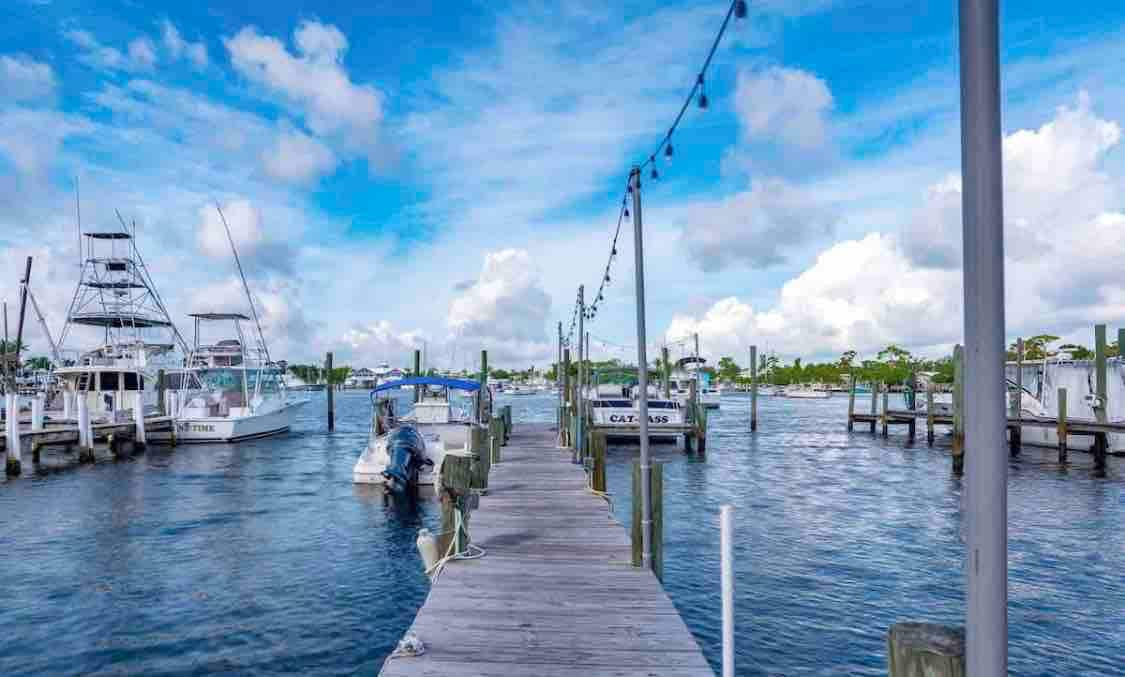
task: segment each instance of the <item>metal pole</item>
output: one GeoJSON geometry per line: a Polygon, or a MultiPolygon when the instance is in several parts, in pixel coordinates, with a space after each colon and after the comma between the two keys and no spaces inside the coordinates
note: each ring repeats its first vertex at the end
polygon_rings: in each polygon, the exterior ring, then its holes
{"type": "Polygon", "coordinates": [[[721,552],[722,635],[722,677],[734,677],[735,673],[734,648],[734,581],[733,570],[732,505],[722,505],[720,513],[721,552]]]}
{"type": "Polygon", "coordinates": [[[577,423],[577,438],[574,442],[574,461],[579,462],[583,457],[584,440],[583,389],[585,381],[584,374],[584,362],[586,358],[584,347],[584,320],[586,311],[584,299],[584,285],[580,285],[578,291],[579,314],[578,319],[578,361],[576,399],[577,423]]]}
{"type": "Polygon", "coordinates": [[[642,229],[640,168],[635,166],[630,173],[630,185],[632,189],[633,204],[637,335],[639,398],[639,428],[642,517],[642,567],[652,568],[652,541],[651,462],[649,456],[647,370],[645,312],[643,237],[642,229]]]}
{"type": "Polygon", "coordinates": [[[29,282],[32,263],[32,257],[28,256],[26,260],[26,271],[20,287],[20,302],[16,338],[15,357],[16,361],[13,365],[13,373],[19,366],[19,356],[22,349],[22,340],[27,301],[28,286],[29,282]]]}
{"type": "Polygon", "coordinates": [[[968,539],[967,674],[973,677],[988,677],[1007,674],[1007,459],[1004,453],[1006,409],[1001,393],[1005,392],[1003,208],[999,54],[999,0],[960,0],[961,128],[962,135],[964,296],[965,452],[967,459],[967,535],[968,539]]]}

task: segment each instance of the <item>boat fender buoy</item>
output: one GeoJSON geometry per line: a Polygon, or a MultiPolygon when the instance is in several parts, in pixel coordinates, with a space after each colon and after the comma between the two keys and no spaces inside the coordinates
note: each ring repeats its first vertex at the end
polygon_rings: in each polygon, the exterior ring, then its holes
{"type": "Polygon", "coordinates": [[[425,652],[425,648],[424,644],[418,636],[412,631],[407,631],[401,640],[400,640],[390,658],[414,657],[423,655],[425,652]]]}
{"type": "Polygon", "coordinates": [[[434,535],[427,528],[423,528],[419,530],[416,543],[419,553],[423,561],[425,571],[430,571],[437,564],[439,557],[437,541],[434,535]]]}

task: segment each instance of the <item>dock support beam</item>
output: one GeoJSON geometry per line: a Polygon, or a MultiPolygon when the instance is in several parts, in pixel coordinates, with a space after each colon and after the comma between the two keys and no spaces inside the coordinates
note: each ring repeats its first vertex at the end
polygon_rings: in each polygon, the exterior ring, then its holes
{"type": "MultiPolygon", "coordinates": [[[[751,389],[750,412],[750,428],[751,432],[757,431],[757,349],[756,345],[750,345],[750,354],[751,389]]],[[[850,419],[851,409],[849,409],[849,431],[851,428],[851,421],[850,419]]]]}
{"type": "Polygon", "coordinates": [[[926,395],[927,411],[927,444],[932,447],[935,441],[934,420],[935,415],[934,410],[934,385],[928,382],[926,395]]]}
{"type": "Polygon", "coordinates": [[[965,359],[965,440],[968,451],[967,500],[967,669],[970,676],[1003,675],[1008,673],[1007,486],[1007,461],[1002,452],[1006,420],[1003,401],[995,396],[1005,391],[1005,337],[1001,97],[999,55],[999,0],[960,0],[959,25],[961,104],[962,192],[965,359]]]}
{"type": "Polygon", "coordinates": [[[133,404],[135,424],[134,451],[138,449],[144,449],[147,443],[143,402],[143,392],[139,390],[134,393],[134,400],[133,404]]]}
{"type": "Polygon", "coordinates": [[[563,371],[561,397],[560,414],[559,447],[566,447],[571,445],[570,434],[570,367],[571,363],[570,358],[570,349],[566,347],[563,351],[563,371]]]}
{"type": "MultiPolygon", "coordinates": [[[[1095,327],[1095,354],[1096,400],[1094,408],[1096,420],[1100,423],[1106,423],[1108,419],[1107,412],[1108,407],[1106,325],[1098,323],[1095,327]]],[[[1108,447],[1108,434],[1104,432],[1099,432],[1094,435],[1093,453],[1095,462],[1095,470],[1100,472],[1105,470],[1108,447]]]]}
{"type": "Polygon", "coordinates": [[[594,491],[603,493],[607,492],[606,469],[607,435],[603,432],[595,432],[592,437],[592,467],[591,486],[594,491]]]}
{"type": "Polygon", "coordinates": [[[1019,455],[1022,445],[1022,422],[1023,367],[1024,343],[1022,338],[1018,338],[1016,343],[1017,347],[1017,357],[1016,390],[1011,405],[1011,417],[1016,420],[1016,424],[1009,427],[1009,453],[1013,458],[1019,455]]]}
{"type": "Polygon", "coordinates": [[[334,409],[334,388],[332,375],[333,367],[333,353],[329,351],[326,355],[326,382],[327,424],[327,428],[329,432],[334,431],[335,426],[334,409]]]}
{"type": "Polygon", "coordinates": [[[878,405],[879,383],[873,380],[871,384],[871,395],[870,412],[871,416],[870,427],[870,431],[873,435],[876,431],[876,418],[878,405]]]}
{"type": "Polygon", "coordinates": [[[889,386],[884,384],[882,388],[882,410],[881,423],[882,435],[884,438],[888,437],[889,429],[889,386]]]}
{"type": "Polygon", "coordinates": [[[965,433],[964,416],[965,403],[964,396],[964,369],[963,348],[959,344],[954,347],[953,357],[954,365],[953,417],[952,460],[952,467],[954,474],[959,475],[963,474],[965,449],[964,448],[965,433]]]}
{"type": "Polygon", "coordinates": [[[722,505],[720,511],[721,574],[722,612],[722,677],[735,677],[734,637],[734,584],[733,561],[733,508],[729,505],[722,505]]]}
{"type": "MultiPolygon", "coordinates": [[[[488,355],[487,350],[482,349],[480,357],[480,390],[479,390],[477,419],[482,425],[485,421],[485,413],[484,406],[488,389],[488,374],[489,370],[488,363],[488,355]]],[[[491,416],[491,411],[488,412],[490,418],[491,416]]]]}

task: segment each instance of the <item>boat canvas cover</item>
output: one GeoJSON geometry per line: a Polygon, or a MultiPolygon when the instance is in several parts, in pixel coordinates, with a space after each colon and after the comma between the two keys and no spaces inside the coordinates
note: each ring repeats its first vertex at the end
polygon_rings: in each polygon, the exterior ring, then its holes
{"type": "Polygon", "coordinates": [[[429,385],[445,387],[452,389],[468,391],[476,391],[480,389],[480,383],[472,380],[430,376],[421,376],[419,377],[409,377],[381,384],[372,390],[372,394],[404,387],[417,385],[422,386],[429,385]]]}

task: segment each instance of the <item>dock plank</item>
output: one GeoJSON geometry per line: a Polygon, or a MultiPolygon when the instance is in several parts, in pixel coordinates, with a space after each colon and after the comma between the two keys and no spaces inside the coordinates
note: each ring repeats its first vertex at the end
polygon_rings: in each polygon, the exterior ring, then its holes
{"type": "Polygon", "coordinates": [[[515,675],[603,675],[616,677],[714,675],[702,652],[652,571],[631,566],[631,541],[625,528],[613,518],[605,501],[587,491],[584,470],[570,462],[571,452],[555,447],[555,433],[545,425],[518,426],[489,478],[489,492],[468,521],[473,542],[488,552],[482,559],[451,562],[431,589],[411,628],[427,647],[423,656],[386,659],[381,674],[387,677],[408,677],[455,674],[511,677],[515,675]]]}

